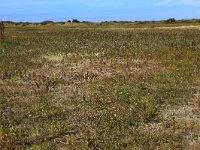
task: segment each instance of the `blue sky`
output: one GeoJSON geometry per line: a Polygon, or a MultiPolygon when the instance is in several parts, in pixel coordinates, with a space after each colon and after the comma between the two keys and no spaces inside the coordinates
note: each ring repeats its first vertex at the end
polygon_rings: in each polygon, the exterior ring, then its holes
{"type": "Polygon", "coordinates": [[[130,21],[141,20],[159,20],[171,18],[181,19],[185,19],[200,18],[200,0],[0,0],[0,20],[22,21],[26,21],[35,22],[46,20],[60,21],[64,21],[74,19],[78,19],[82,21],[97,21],[126,20],[130,21]]]}

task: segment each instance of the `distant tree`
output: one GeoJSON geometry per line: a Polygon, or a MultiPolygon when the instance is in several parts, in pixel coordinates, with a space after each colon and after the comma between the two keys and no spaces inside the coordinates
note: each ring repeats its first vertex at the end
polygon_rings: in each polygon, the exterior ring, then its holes
{"type": "Polygon", "coordinates": [[[12,21],[4,21],[5,23],[10,24],[14,24],[14,22],[12,21]]]}
{"type": "Polygon", "coordinates": [[[84,23],[91,23],[93,22],[87,21],[81,21],[84,23]]]}
{"type": "Polygon", "coordinates": [[[165,21],[167,23],[175,23],[176,21],[176,19],[174,18],[170,18],[165,21]]]}
{"type": "Polygon", "coordinates": [[[77,19],[73,19],[72,22],[77,23],[81,22],[77,19]]]}
{"type": "Polygon", "coordinates": [[[48,20],[46,21],[41,22],[41,25],[53,24],[55,22],[51,21],[48,20]]]}

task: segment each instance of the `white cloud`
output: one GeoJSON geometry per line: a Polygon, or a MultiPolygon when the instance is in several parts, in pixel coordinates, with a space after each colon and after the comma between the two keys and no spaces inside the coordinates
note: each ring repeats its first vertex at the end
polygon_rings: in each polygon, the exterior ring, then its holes
{"type": "Polygon", "coordinates": [[[195,6],[200,6],[200,0],[155,0],[155,3],[153,3],[157,6],[174,5],[180,5],[195,6]]]}

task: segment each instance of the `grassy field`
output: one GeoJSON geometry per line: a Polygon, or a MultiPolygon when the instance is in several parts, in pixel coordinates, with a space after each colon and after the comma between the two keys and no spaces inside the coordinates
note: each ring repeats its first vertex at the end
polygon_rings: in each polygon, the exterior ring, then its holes
{"type": "Polygon", "coordinates": [[[4,150],[19,149],[46,150],[53,149],[57,150],[68,149],[111,149],[116,150],[145,149],[200,149],[200,143],[200,28],[150,28],[146,25],[137,28],[109,27],[85,27],[51,26],[33,26],[12,26],[5,28],[6,39],[0,43],[0,149],[4,150]]]}

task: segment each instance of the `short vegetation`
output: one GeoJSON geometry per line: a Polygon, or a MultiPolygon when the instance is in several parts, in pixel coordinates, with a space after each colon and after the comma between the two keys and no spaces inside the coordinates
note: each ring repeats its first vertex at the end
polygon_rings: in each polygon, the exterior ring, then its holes
{"type": "MultiPolygon", "coordinates": [[[[200,148],[200,41],[200,28],[147,28],[145,23],[138,28],[114,28],[105,28],[100,25],[93,27],[76,27],[32,25],[22,26],[7,26],[5,33],[5,40],[0,42],[0,149],[4,150],[19,149],[42,149],[46,150],[53,149],[109,149],[117,150],[128,149],[196,149],[200,148]]],[[[49,24],[48,20],[41,24],[49,24]]]]}

